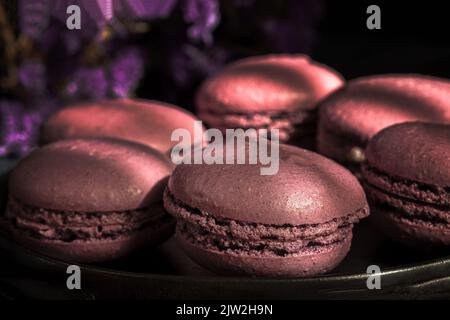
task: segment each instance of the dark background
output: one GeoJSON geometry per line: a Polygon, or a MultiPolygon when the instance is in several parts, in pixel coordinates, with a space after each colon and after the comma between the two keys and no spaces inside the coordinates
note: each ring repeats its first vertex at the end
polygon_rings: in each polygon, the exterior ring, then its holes
{"type": "Polygon", "coordinates": [[[421,73],[450,78],[450,40],[449,32],[450,10],[446,1],[336,1],[326,0],[325,15],[320,26],[318,42],[313,51],[313,57],[332,66],[342,73],[347,79],[370,74],[393,73],[421,73]],[[366,28],[366,9],[371,4],[375,4],[381,7],[381,30],[370,30],[366,28]]]}
{"type": "MultiPolygon", "coordinates": [[[[450,78],[450,40],[449,31],[450,11],[445,1],[431,0],[418,2],[398,0],[372,1],[358,0],[352,1],[322,0],[323,9],[311,53],[313,58],[331,66],[343,74],[347,80],[366,75],[388,73],[419,73],[450,78]],[[371,3],[381,7],[381,30],[368,30],[366,26],[367,8],[371,3]]],[[[136,94],[143,98],[157,99],[180,104],[188,109],[193,109],[193,94],[203,79],[203,76],[196,77],[188,87],[173,89],[173,80],[168,76],[172,71],[157,67],[164,66],[165,50],[170,45],[166,38],[174,36],[166,31],[172,29],[170,22],[154,23],[155,32],[148,37],[140,40],[144,43],[154,43],[148,52],[162,52],[153,60],[157,63],[147,66],[148,70],[136,94]]],[[[251,30],[244,30],[231,30],[234,34],[229,37],[236,47],[248,47],[253,38],[259,37],[251,30]]],[[[4,0],[13,21],[17,23],[17,2],[13,0],[4,0]]],[[[221,38],[224,32],[230,33],[230,30],[224,31],[224,26],[230,21],[223,20],[215,32],[216,38],[221,38]]],[[[248,54],[257,54],[270,53],[263,48],[248,54]]],[[[254,9],[251,14],[259,14],[254,9]]]]}
{"type": "MultiPolygon", "coordinates": [[[[449,26],[450,14],[445,1],[432,0],[424,2],[417,2],[397,0],[375,1],[352,1],[325,0],[319,1],[323,6],[312,48],[306,51],[313,59],[331,66],[341,73],[347,80],[366,75],[393,73],[417,73],[450,78],[450,53],[449,26]],[[371,3],[381,7],[381,30],[368,30],[365,22],[369,16],[366,12],[367,8],[371,3]]],[[[141,97],[172,102],[194,111],[193,97],[204,76],[194,77],[191,84],[184,88],[173,90],[172,81],[166,77],[171,72],[163,68],[156,71],[153,65],[151,70],[143,80],[136,94],[141,97]]],[[[214,32],[216,40],[228,39],[227,47],[244,48],[241,52],[235,52],[234,60],[246,55],[255,55],[271,53],[270,49],[258,46],[261,42],[261,34],[256,31],[250,23],[242,27],[242,21],[237,29],[233,29],[232,22],[223,17],[221,23],[214,32]]],[[[164,47],[167,41],[167,31],[172,28],[164,21],[158,30],[158,23],[155,27],[157,31],[142,41],[157,44],[149,52],[165,52],[164,47]]],[[[260,11],[250,8],[250,14],[259,15],[267,14],[264,10],[260,11]]],[[[259,3],[258,8],[269,6],[269,2],[259,3]]],[[[155,61],[163,61],[165,56],[161,56],[155,61]]],[[[162,62],[162,66],[168,65],[162,62]]]]}

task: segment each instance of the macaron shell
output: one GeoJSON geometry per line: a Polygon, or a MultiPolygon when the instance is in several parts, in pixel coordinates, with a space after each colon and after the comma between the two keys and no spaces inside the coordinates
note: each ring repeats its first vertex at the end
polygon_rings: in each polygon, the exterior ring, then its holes
{"type": "Polygon", "coordinates": [[[374,212],[370,218],[375,225],[378,225],[381,230],[393,239],[404,244],[411,246],[427,247],[432,246],[450,246],[450,229],[447,225],[434,223],[416,219],[411,220],[401,216],[396,211],[388,211],[378,208],[374,208],[374,212]]]}
{"type": "Polygon", "coordinates": [[[173,166],[166,157],[157,151],[146,146],[125,141],[109,139],[90,139],[88,140],[64,140],[42,147],[20,162],[11,174],[9,184],[10,195],[24,204],[53,210],[85,212],[101,212],[126,211],[141,208],[162,201],[162,194],[173,166]]]}
{"type": "Polygon", "coordinates": [[[438,122],[450,122],[450,81],[442,79],[418,75],[397,75],[393,74],[367,77],[353,80],[348,82],[347,86],[327,98],[320,106],[320,126],[331,129],[335,132],[346,134],[360,142],[365,142],[376,133],[385,128],[394,124],[416,120],[438,122]]]}
{"type": "Polygon", "coordinates": [[[252,276],[275,277],[305,277],[325,273],[335,268],[346,256],[351,246],[351,237],[336,245],[325,248],[320,248],[293,255],[284,256],[264,255],[255,255],[244,253],[223,252],[204,248],[194,245],[177,233],[177,239],[189,257],[201,265],[218,274],[227,275],[241,275],[252,276]]]}
{"type": "Polygon", "coordinates": [[[450,187],[450,125],[418,123],[406,123],[387,128],[379,133],[369,142],[366,153],[368,165],[392,176],[432,185],[436,185],[442,187],[450,187]]]}
{"type": "Polygon", "coordinates": [[[266,56],[248,58],[231,64],[220,73],[206,80],[199,92],[197,99],[197,105],[199,113],[207,113],[212,111],[219,114],[224,113],[242,112],[246,113],[266,111],[279,111],[310,110],[314,108],[317,102],[344,84],[343,78],[336,72],[328,67],[315,62],[303,55],[270,55],[266,56]]]}
{"type": "MultiPolygon", "coordinates": [[[[193,115],[178,107],[160,102],[128,99],[117,99],[70,106],[59,111],[49,118],[44,124],[41,130],[41,143],[45,144],[63,139],[98,137],[107,137],[118,138],[135,142],[150,146],[166,154],[177,142],[170,141],[172,132],[177,129],[186,129],[195,140],[194,131],[196,127],[202,133],[204,128],[193,122],[197,120],[193,115]]],[[[201,144],[201,139],[190,141],[194,144],[201,144]]]]}
{"type": "Polygon", "coordinates": [[[333,219],[353,214],[360,209],[367,209],[367,204],[364,192],[357,179],[346,169],[334,162],[313,152],[287,145],[280,145],[279,172],[273,175],[261,175],[260,169],[261,165],[242,164],[238,165],[218,164],[178,165],[169,181],[168,188],[175,198],[194,208],[201,210],[215,216],[247,222],[280,225],[287,224],[291,225],[314,224],[327,222],[333,219]]]}

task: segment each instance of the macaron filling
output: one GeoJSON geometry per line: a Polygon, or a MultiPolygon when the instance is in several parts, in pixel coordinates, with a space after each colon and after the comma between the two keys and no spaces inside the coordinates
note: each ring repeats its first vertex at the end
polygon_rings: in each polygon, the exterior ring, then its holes
{"type": "Polygon", "coordinates": [[[219,113],[209,110],[202,114],[202,118],[210,125],[208,126],[224,131],[228,128],[237,128],[248,129],[252,128],[257,129],[279,129],[280,133],[279,137],[281,141],[286,141],[293,137],[293,135],[304,136],[313,136],[316,130],[315,119],[316,117],[315,112],[310,111],[284,112],[263,112],[247,113],[233,112],[219,113]]]}
{"type": "Polygon", "coordinates": [[[392,177],[385,173],[368,165],[364,165],[362,168],[366,182],[371,186],[376,187],[389,193],[409,199],[432,204],[441,204],[450,206],[450,186],[445,187],[423,183],[420,183],[406,179],[392,177]]]}
{"type": "Polygon", "coordinates": [[[422,183],[396,177],[390,177],[385,173],[368,165],[363,165],[362,170],[365,181],[365,188],[369,196],[370,200],[381,214],[385,214],[392,215],[392,219],[399,219],[408,220],[412,223],[430,223],[443,225],[450,229],[450,187],[444,187],[422,183]]]}
{"type": "Polygon", "coordinates": [[[44,209],[24,204],[17,200],[10,197],[4,218],[9,228],[17,230],[29,237],[41,240],[46,240],[59,241],[68,243],[78,241],[105,240],[115,240],[133,235],[137,231],[159,229],[166,225],[173,224],[173,220],[163,209],[161,204],[150,207],[133,210],[116,212],[72,212],[44,209]]]}
{"type": "Polygon", "coordinates": [[[284,256],[293,255],[306,250],[321,250],[336,246],[352,238],[352,225],[368,214],[367,209],[363,208],[346,216],[334,219],[325,223],[304,225],[272,225],[244,222],[226,218],[218,218],[197,208],[193,208],[174,197],[167,187],[164,195],[166,209],[177,218],[177,235],[196,245],[210,250],[243,253],[255,255],[268,254],[275,256],[284,256]]]}

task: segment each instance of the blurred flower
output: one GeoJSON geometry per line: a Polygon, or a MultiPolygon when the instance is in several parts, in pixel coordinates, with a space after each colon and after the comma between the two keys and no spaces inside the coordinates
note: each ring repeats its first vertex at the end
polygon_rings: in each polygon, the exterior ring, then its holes
{"type": "Polygon", "coordinates": [[[102,67],[87,68],[89,67],[82,67],[73,74],[71,82],[67,86],[66,92],[71,100],[75,99],[79,100],[88,99],[101,99],[106,97],[108,92],[108,84],[105,71],[102,67]]]}
{"type": "Polygon", "coordinates": [[[99,27],[103,26],[105,22],[113,17],[114,9],[114,4],[119,1],[115,0],[48,0],[51,1],[52,15],[59,19],[65,24],[68,17],[67,11],[68,7],[74,5],[78,6],[81,10],[81,16],[83,25],[82,30],[85,26],[84,25],[86,21],[93,22],[99,27]]]}
{"type": "Polygon", "coordinates": [[[22,107],[19,103],[11,101],[4,101],[0,100],[0,128],[1,132],[0,139],[0,156],[5,156],[12,152],[13,148],[17,148],[17,144],[13,141],[17,139],[14,137],[15,125],[16,122],[22,107]]]}
{"type": "Polygon", "coordinates": [[[22,33],[34,40],[38,39],[49,25],[50,19],[51,8],[49,0],[34,0],[32,1],[20,1],[19,6],[20,29],[22,33]]]}
{"type": "MultiPolygon", "coordinates": [[[[72,5],[76,5],[80,7],[81,15],[81,29],[73,32],[75,32],[80,36],[84,38],[92,38],[97,35],[102,26],[105,24],[105,20],[102,9],[98,4],[97,0],[47,0],[50,4],[52,18],[53,17],[65,26],[68,18],[67,8],[72,5]]],[[[101,0],[101,2],[105,2],[107,0],[101,0]]],[[[64,27],[60,29],[68,30],[64,27]]],[[[36,0],[40,2],[44,0],[36,0]]],[[[24,1],[31,1],[29,0],[21,0],[24,1]]]]}
{"type": "Polygon", "coordinates": [[[130,10],[127,13],[128,17],[131,12],[131,16],[141,19],[151,19],[167,17],[172,11],[178,0],[154,0],[150,1],[146,0],[122,0],[122,5],[128,8],[130,10]]]}
{"type": "Polygon", "coordinates": [[[38,130],[43,120],[55,107],[55,101],[46,99],[48,100],[35,101],[34,103],[40,108],[26,107],[22,104],[18,102],[9,100],[0,100],[0,156],[5,156],[13,154],[19,155],[23,155],[27,153],[35,146],[38,130]]]}
{"type": "Polygon", "coordinates": [[[22,65],[14,65],[18,81],[23,90],[12,90],[6,94],[13,100],[0,100],[0,155],[15,153],[22,154],[33,147],[37,128],[45,115],[55,106],[88,99],[100,99],[110,97],[127,97],[137,91],[144,98],[160,99],[193,108],[193,97],[198,86],[205,77],[218,71],[229,61],[247,56],[275,52],[308,52],[314,43],[317,21],[321,16],[323,0],[289,0],[267,1],[245,0],[20,0],[19,12],[21,32],[30,39],[21,43],[23,51],[17,51],[16,61],[22,65]],[[68,17],[67,7],[74,4],[81,6],[82,30],[68,30],[65,26],[68,17]],[[14,100],[15,94],[24,92],[23,101],[14,100]],[[217,28],[221,20],[226,22],[217,28]],[[149,71],[148,75],[143,74],[145,70],[149,71]]]}
{"type": "Polygon", "coordinates": [[[80,49],[82,45],[82,39],[75,33],[69,31],[65,31],[63,34],[63,40],[65,47],[67,51],[67,54],[72,55],[76,54],[80,49]]]}
{"type": "Polygon", "coordinates": [[[65,24],[67,17],[66,9],[70,5],[78,5],[81,10],[83,25],[82,30],[88,30],[87,34],[100,30],[109,22],[114,23],[115,18],[125,19],[130,21],[138,19],[153,19],[166,17],[171,13],[178,0],[37,0],[40,1],[50,1],[52,6],[52,15],[65,24]]]}
{"type": "Polygon", "coordinates": [[[188,34],[192,40],[201,40],[207,44],[212,44],[212,32],[216,27],[220,21],[220,17],[219,4],[217,0],[186,0],[185,11],[184,17],[187,22],[192,24],[188,30],[188,34]]]}
{"type": "Polygon", "coordinates": [[[112,91],[114,96],[119,97],[124,97],[129,96],[131,92],[135,90],[143,74],[144,67],[144,63],[142,55],[139,49],[135,47],[123,49],[118,57],[113,62],[110,68],[110,72],[112,91]]]}
{"type": "Polygon", "coordinates": [[[26,89],[28,93],[37,96],[41,96],[45,94],[46,90],[46,70],[45,66],[41,63],[37,62],[27,62],[21,66],[18,71],[18,78],[21,85],[26,89]]]}

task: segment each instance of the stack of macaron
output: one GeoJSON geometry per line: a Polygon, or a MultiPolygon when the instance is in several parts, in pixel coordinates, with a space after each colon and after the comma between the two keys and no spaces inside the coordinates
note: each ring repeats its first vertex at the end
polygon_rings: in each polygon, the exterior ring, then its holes
{"type": "Polygon", "coordinates": [[[196,129],[202,133],[203,129],[195,117],[179,107],[156,101],[147,101],[132,99],[120,99],[116,100],[106,100],[93,103],[84,103],[70,106],[62,109],[51,116],[41,127],[40,144],[46,144],[63,139],[94,137],[105,137],[116,138],[134,142],[149,146],[169,156],[172,147],[177,143],[171,140],[171,133],[177,129],[186,129],[195,140],[191,143],[198,146],[201,142],[194,133],[196,129]]]}
{"type": "Polygon", "coordinates": [[[84,262],[101,262],[120,258],[142,247],[157,244],[170,237],[173,227],[173,221],[163,210],[161,198],[167,179],[172,169],[171,163],[159,152],[145,146],[127,141],[103,138],[104,139],[64,140],[40,148],[21,161],[11,174],[9,185],[9,200],[4,219],[8,231],[15,240],[50,256],[71,261],[84,262]]]}
{"type": "Polygon", "coordinates": [[[450,159],[450,81],[429,76],[392,74],[366,77],[349,81],[346,86],[323,101],[319,107],[318,152],[346,165],[362,180],[368,197],[372,213],[371,219],[376,227],[394,240],[406,244],[424,247],[448,246],[450,233],[449,179],[450,159]]]}
{"type": "Polygon", "coordinates": [[[359,173],[359,165],[365,161],[365,148],[370,138],[383,129],[395,124],[411,121],[450,123],[450,80],[418,75],[405,75],[382,75],[359,78],[348,82],[346,86],[326,99],[319,107],[318,152],[326,156],[334,159],[346,165],[355,172],[359,173]]]}
{"type": "Polygon", "coordinates": [[[177,107],[160,102],[119,99],[79,104],[62,109],[53,115],[43,124],[39,141],[43,146],[21,161],[11,174],[9,185],[9,201],[1,224],[8,234],[19,242],[35,250],[57,258],[79,262],[102,262],[119,259],[141,248],[155,246],[172,235],[175,221],[164,210],[162,203],[165,186],[174,166],[167,154],[176,142],[170,141],[173,130],[182,128],[190,132],[203,129],[194,116],[177,107]]]}
{"type": "Polygon", "coordinates": [[[366,151],[367,161],[362,170],[365,188],[374,213],[372,217],[376,225],[383,231],[394,239],[409,245],[424,247],[450,246],[450,125],[412,122],[392,126],[381,131],[370,140],[366,151]]]}
{"type": "MultiPolygon", "coordinates": [[[[183,164],[177,166],[170,179],[164,195],[164,204],[167,211],[177,219],[176,237],[187,255],[204,267],[218,274],[276,277],[303,277],[324,273],[333,269],[345,258],[351,246],[353,224],[369,214],[366,198],[362,188],[357,179],[347,170],[333,161],[307,150],[281,144],[279,152],[279,172],[274,175],[260,175],[260,165],[240,164],[193,165],[183,164]]],[[[243,150],[237,149],[234,154],[248,154],[248,144],[243,150]]],[[[218,150],[218,157],[225,157],[226,150],[218,150]]]]}
{"type": "Polygon", "coordinates": [[[316,110],[318,103],[331,93],[343,85],[344,81],[341,75],[327,66],[318,63],[303,55],[270,55],[244,59],[227,66],[224,70],[206,80],[198,92],[196,101],[199,118],[203,120],[208,126],[222,130],[240,128],[269,129],[279,129],[279,141],[312,149],[315,147],[316,124],[317,115],[316,110]]]}
{"type": "MultiPolygon", "coordinates": [[[[52,115],[43,125],[40,137],[41,147],[22,160],[12,172],[9,184],[9,204],[0,224],[18,242],[50,256],[71,261],[100,262],[122,258],[139,249],[158,245],[174,233],[178,244],[193,261],[216,274],[273,277],[305,277],[328,272],[340,264],[350,250],[354,224],[373,212],[371,220],[393,239],[409,244],[450,245],[450,81],[442,79],[415,75],[383,75],[357,79],[346,83],[337,72],[302,55],[269,55],[236,61],[206,80],[199,89],[196,100],[198,116],[208,126],[224,132],[228,129],[278,129],[280,134],[279,169],[275,175],[261,175],[260,164],[181,164],[174,166],[170,151],[180,141],[172,141],[173,130],[186,129],[194,139],[189,144],[202,147],[204,128],[194,116],[177,107],[160,102],[128,99],[108,100],[69,106],[52,115]],[[316,140],[318,153],[305,149],[314,149],[316,140]]],[[[249,152],[247,144],[243,149],[235,150],[234,157],[244,154],[249,152]]],[[[225,148],[215,150],[215,157],[225,156],[225,148]]]]}

